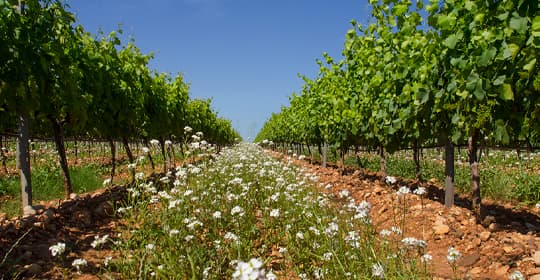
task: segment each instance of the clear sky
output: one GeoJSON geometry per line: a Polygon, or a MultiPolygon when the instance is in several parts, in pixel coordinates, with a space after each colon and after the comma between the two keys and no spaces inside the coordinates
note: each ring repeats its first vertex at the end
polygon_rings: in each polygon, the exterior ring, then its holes
{"type": "Polygon", "coordinates": [[[145,53],[155,53],[149,67],[160,72],[167,72],[171,74],[182,73],[186,81],[190,83],[190,96],[194,98],[212,98],[213,107],[220,116],[231,120],[233,125],[247,142],[252,139],[273,112],[279,112],[281,107],[288,105],[288,97],[294,92],[300,92],[303,82],[297,75],[301,74],[313,78],[319,72],[315,61],[326,51],[335,58],[340,57],[346,31],[351,28],[350,20],[365,22],[369,14],[367,1],[363,0],[67,0],[70,9],[87,31],[96,34],[99,29],[107,33],[121,27],[125,35],[134,37],[136,45],[145,53]]]}

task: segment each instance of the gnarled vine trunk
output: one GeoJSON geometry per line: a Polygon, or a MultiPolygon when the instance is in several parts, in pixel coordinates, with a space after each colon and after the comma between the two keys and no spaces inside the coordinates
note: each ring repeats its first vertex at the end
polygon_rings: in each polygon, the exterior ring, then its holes
{"type": "Polygon", "coordinates": [[[66,154],[63,133],[63,129],[59,122],[52,117],[49,117],[53,130],[54,138],[56,147],[60,160],[60,164],[62,171],[64,179],[64,186],[65,198],[67,199],[73,191],[69,170],[66,154]]]}
{"type": "Polygon", "coordinates": [[[383,144],[379,146],[380,164],[381,174],[383,179],[387,176],[386,163],[386,155],[383,144]]]}
{"type": "MultiPolygon", "coordinates": [[[[122,137],[122,142],[128,158],[129,163],[132,164],[134,163],[134,157],[130,147],[129,144],[127,137],[123,136],[125,137],[122,137]]],[[[135,169],[131,168],[128,168],[128,170],[130,174],[131,179],[131,183],[133,183],[135,180],[135,169]]]]}
{"type": "Polygon", "coordinates": [[[165,146],[163,138],[160,138],[159,141],[160,146],[163,160],[163,172],[166,173],[167,171],[167,161],[165,149],[165,146]]]}
{"type": "Polygon", "coordinates": [[[128,137],[124,137],[126,136],[122,137],[122,142],[126,152],[128,159],[128,160],[130,164],[134,162],[134,157],[130,147],[129,146],[129,142],[127,138],[128,137]]]}
{"type": "Polygon", "coordinates": [[[111,166],[110,181],[112,185],[114,177],[115,176],[116,152],[116,147],[113,139],[111,138],[109,138],[109,143],[111,155],[111,166]]]}
{"type": "Polygon", "coordinates": [[[480,180],[479,170],[478,149],[478,145],[477,143],[480,130],[476,129],[473,134],[468,140],[468,147],[469,161],[471,173],[472,185],[472,209],[475,215],[477,223],[481,222],[483,218],[482,207],[481,203],[480,180]]]}
{"type": "Polygon", "coordinates": [[[420,156],[420,152],[419,141],[417,140],[416,139],[413,143],[413,159],[415,166],[415,178],[419,180],[421,180],[421,175],[420,156]]]}
{"type": "MultiPolygon", "coordinates": [[[[153,160],[153,158],[150,152],[144,156],[148,156],[153,172],[155,169],[155,164],[153,160]]],[[[145,147],[149,148],[150,147],[149,144],[148,138],[145,138],[143,139],[145,147]]]]}

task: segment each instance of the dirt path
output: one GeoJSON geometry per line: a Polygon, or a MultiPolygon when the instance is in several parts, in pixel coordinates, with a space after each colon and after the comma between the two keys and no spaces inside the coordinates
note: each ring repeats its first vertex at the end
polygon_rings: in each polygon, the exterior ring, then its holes
{"type": "Polygon", "coordinates": [[[319,165],[313,165],[305,161],[295,160],[296,164],[303,166],[319,177],[319,181],[325,190],[337,196],[345,189],[358,201],[366,200],[372,204],[372,219],[378,230],[389,229],[393,226],[398,226],[403,230],[403,237],[414,237],[428,242],[427,252],[433,256],[432,267],[433,279],[449,279],[453,277],[452,268],[447,260],[448,250],[451,246],[460,251],[462,256],[458,262],[458,276],[462,279],[509,279],[510,274],[516,270],[521,271],[529,279],[540,279],[540,209],[535,207],[531,208],[520,207],[510,203],[502,205],[486,200],[485,205],[488,216],[484,225],[477,225],[470,207],[470,200],[465,197],[456,197],[456,206],[449,209],[443,206],[444,192],[438,183],[433,180],[422,183],[398,180],[395,184],[391,185],[380,179],[379,174],[362,172],[352,169],[345,170],[345,176],[335,167],[323,168],[319,165]],[[398,201],[396,192],[400,186],[408,186],[412,191],[422,185],[427,191],[423,198],[416,195],[408,195],[406,200],[398,201]],[[405,201],[407,206],[403,208],[405,201]]]}
{"type": "Polygon", "coordinates": [[[51,201],[46,205],[42,205],[44,209],[39,210],[37,215],[6,220],[0,219],[0,255],[4,260],[0,260],[0,279],[10,279],[14,278],[33,279],[99,279],[93,275],[103,270],[105,259],[110,256],[117,256],[115,252],[109,249],[110,244],[96,250],[91,245],[97,235],[101,236],[108,235],[112,237],[121,229],[121,220],[116,218],[113,214],[113,201],[122,202],[126,196],[126,189],[122,186],[116,186],[110,189],[98,191],[68,200],[60,201],[51,201]],[[66,255],[62,258],[52,257],[49,247],[60,242],[66,244],[66,255]],[[88,265],[82,274],[76,274],[72,266],[72,261],[79,258],[83,258],[88,261],[88,265]]]}

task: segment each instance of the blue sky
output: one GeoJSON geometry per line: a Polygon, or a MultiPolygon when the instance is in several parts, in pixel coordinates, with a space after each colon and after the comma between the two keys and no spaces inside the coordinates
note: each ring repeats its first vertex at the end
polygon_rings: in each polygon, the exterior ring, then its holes
{"type": "Polygon", "coordinates": [[[67,0],[70,9],[87,31],[96,34],[99,29],[107,33],[121,26],[126,37],[133,36],[136,44],[145,53],[155,53],[149,67],[160,72],[182,73],[186,81],[191,84],[190,95],[194,98],[212,98],[213,107],[220,116],[230,120],[246,141],[254,137],[260,128],[273,112],[279,112],[281,107],[288,105],[288,98],[292,92],[300,92],[303,83],[298,74],[314,77],[319,72],[315,60],[322,57],[324,51],[336,58],[340,56],[346,32],[351,26],[350,21],[354,19],[364,23],[369,14],[367,2],[359,0],[67,0]]]}

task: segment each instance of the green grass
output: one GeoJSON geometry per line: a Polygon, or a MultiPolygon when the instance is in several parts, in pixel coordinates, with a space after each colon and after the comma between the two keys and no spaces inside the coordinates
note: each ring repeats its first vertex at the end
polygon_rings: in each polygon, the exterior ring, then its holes
{"type": "MultiPolygon", "coordinates": [[[[36,204],[40,201],[46,201],[64,198],[63,176],[60,169],[50,165],[42,165],[32,169],[32,192],[34,204],[36,204]]],[[[87,165],[89,166],[79,166],[70,168],[70,172],[74,193],[80,193],[89,192],[102,187],[103,180],[98,166],[87,165]]],[[[20,182],[18,176],[5,176],[0,178],[0,195],[7,195],[10,199],[0,202],[0,212],[7,213],[8,217],[21,215],[21,207],[20,182]]]]}
{"type": "MultiPolygon", "coordinates": [[[[535,203],[540,202],[540,173],[537,168],[540,164],[540,154],[534,153],[528,155],[524,152],[520,159],[515,151],[492,150],[487,152],[481,157],[480,166],[480,179],[482,196],[501,201],[517,201],[525,203],[535,203]]],[[[445,178],[444,171],[443,151],[434,149],[424,149],[421,161],[422,178],[427,180],[434,178],[443,186],[445,178]]],[[[414,163],[412,159],[412,151],[400,151],[387,155],[387,175],[413,179],[415,175],[414,163]]],[[[464,194],[470,192],[471,178],[467,155],[465,149],[460,152],[456,149],[455,174],[455,187],[458,192],[464,194]]],[[[380,171],[380,159],[377,154],[364,152],[361,153],[362,163],[367,170],[374,171],[380,171]]],[[[357,161],[354,156],[348,156],[345,161],[346,166],[358,167],[357,161]]],[[[329,152],[329,162],[337,162],[334,154],[329,152]]],[[[315,154],[316,159],[320,160],[319,154],[315,154]]]]}
{"type": "MultiPolygon", "coordinates": [[[[56,152],[54,143],[40,141],[33,144],[30,157],[32,169],[32,183],[34,204],[45,201],[64,198],[63,181],[63,176],[58,165],[58,156],[56,152]]],[[[70,166],[70,175],[75,193],[89,192],[102,187],[103,178],[109,176],[111,170],[109,148],[108,143],[96,142],[90,144],[79,142],[78,159],[79,165],[74,167],[70,166]]],[[[18,175],[8,175],[0,174],[0,212],[7,213],[9,217],[19,215],[21,211],[20,184],[18,175]]],[[[127,166],[127,158],[123,145],[117,142],[115,185],[127,183],[129,179],[117,175],[123,173],[128,173],[127,166]]],[[[159,147],[151,144],[150,149],[155,165],[155,172],[163,171],[163,158],[159,147]]],[[[14,172],[16,163],[14,155],[15,147],[14,142],[6,148],[11,151],[6,162],[10,172],[14,172]]],[[[66,144],[68,159],[75,159],[73,143],[69,140],[66,144]]],[[[131,145],[132,151],[135,157],[144,155],[141,149],[136,149],[135,145],[131,145]]],[[[178,145],[175,149],[175,160],[180,160],[183,156],[178,145]]],[[[145,155],[144,164],[149,168],[150,164],[147,155],[145,155]]]]}

